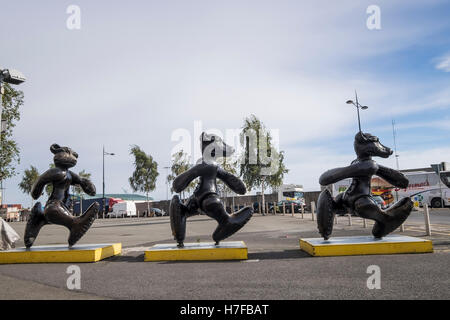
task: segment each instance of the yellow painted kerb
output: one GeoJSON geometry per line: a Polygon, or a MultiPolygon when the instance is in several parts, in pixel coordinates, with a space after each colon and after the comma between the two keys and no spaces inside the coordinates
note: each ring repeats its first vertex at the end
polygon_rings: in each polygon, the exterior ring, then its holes
{"type": "Polygon", "coordinates": [[[392,254],[411,253],[428,253],[433,251],[432,241],[421,239],[423,241],[399,242],[383,242],[361,243],[337,244],[330,245],[324,244],[313,244],[300,238],[300,249],[313,256],[335,256],[358,255],[392,254]]]}
{"type": "Polygon", "coordinates": [[[178,249],[156,250],[151,250],[145,251],[145,256],[144,261],[183,261],[222,260],[246,260],[248,257],[248,251],[244,244],[244,247],[234,248],[186,248],[178,249]]]}
{"type": "Polygon", "coordinates": [[[50,247],[49,250],[20,250],[0,251],[0,264],[40,263],[71,263],[96,262],[109,257],[120,254],[122,246],[120,242],[115,244],[95,245],[86,248],[80,247],[80,249],[76,248],[63,250],[59,249],[53,250],[50,247]]]}

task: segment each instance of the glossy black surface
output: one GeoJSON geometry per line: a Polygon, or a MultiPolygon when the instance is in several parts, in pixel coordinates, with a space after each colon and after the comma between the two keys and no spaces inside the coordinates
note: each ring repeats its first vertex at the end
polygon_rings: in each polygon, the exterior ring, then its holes
{"type": "Polygon", "coordinates": [[[52,185],[52,192],[43,210],[40,202],[37,202],[32,209],[30,219],[26,225],[24,241],[27,248],[32,246],[41,228],[46,224],[56,224],[65,226],[71,231],[68,240],[69,246],[73,246],[84,234],[88,230],[95,219],[99,207],[98,203],[92,204],[80,217],[74,217],[70,209],[69,187],[73,185],[79,185],[88,194],[92,196],[96,194],[96,189],[90,180],[81,177],[68,169],[75,166],[77,162],[78,154],[69,148],[54,144],[50,146],[50,150],[54,155],[54,163],[55,167],[48,170],[40,176],[33,186],[31,194],[34,199],[38,199],[43,193],[45,187],[48,183],[52,185]]]}
{"type": "Polygon", "coordinates": [[[218,222],[218,225],[213,234],[213,238],[216,243],[232,235],[244,226],[251,217],[254,210],[250,207],[246,207],[230,215],[226,212],[217,192],[216,178],[222,180],[230,189],[239,194],[245,194],[246,190],[245,186],[239,178],[227,172],[217,165],[216,159],[220,157],[226,157],[234,153],[234,149],[223,142],[219,136],[202,133],[200,138],[201,142],[202,157],[195,166],[176,177],[173,183],[173,190],[178,193],[184,190],[194,179],[199,178],[199,182],[192,196],[183,204],[176,194],[172,199],[169,212],[171,221],[172,232],[178,243],[179,247],[183,247],[183,243],[185,238],[186,218],[193,215],[199,214],[201,211],[218,222]]]}
{"type": "Polygon", "coordinates": [[[357,158],[348,166],[329,170],[322,174],[319,179],[319,183],[323,186],[332,184],[347,178],[352,178],[352,183],[346,191],[338,195],[333,199],[329,191],[325,189],[319,197],[317,210],[318,226],[320,234],[326,239],[331,235],[335,212],[338,210],[346,210],[351,213],[355,212],[358,216],[376,221],[372,233],[375,237],[380,238],[388,234],[393,231],[404,222],[411,212],[413,205],[409,197],[402,199],[385,211],[380,209],[371,195],[371,180],[373,175],[377,175],[393,185],[400,188],[407,188],[408,184],[408,179],[399,171],[378,164],[371,158],[375,156],[387,158],[393,153],[391,149],[381,144],[378,138],[368,133],[358,132],[355,137],[354,148],[357,158]]]}

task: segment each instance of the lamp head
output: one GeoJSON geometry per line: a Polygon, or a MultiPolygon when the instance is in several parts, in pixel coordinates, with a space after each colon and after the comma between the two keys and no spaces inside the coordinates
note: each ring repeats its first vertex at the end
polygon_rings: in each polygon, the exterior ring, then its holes
{"type": "Polygon", "coordinates": [[[26,81],[26,79],[24,75],[19,71],[12,69],[5,69],[0,71],[2,77],[4,82],[11,84],[17,85],[22,83],[26,81]]]}

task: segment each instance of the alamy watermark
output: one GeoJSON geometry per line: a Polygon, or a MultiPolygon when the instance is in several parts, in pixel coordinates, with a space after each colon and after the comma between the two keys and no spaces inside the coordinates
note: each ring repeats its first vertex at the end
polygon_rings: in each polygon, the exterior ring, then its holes
{"type": "Polygon", "coordinates": [[[265,132],[252,130],[246,130],[243,135],[241,129],[226,129],[224,134],[221,130],[215,128],[203,130],[202,121],[194,121],[193,133],[189,130],[185,128],[179,128],[173,131],[171,135],[171,141],[178,143],[171,149],[171,155],[183,150],[189,157],[192,164],[198,159],[211,160],[207,158],[211,155],[211,150],[206,150],[203,155],[199,138],[202,136],[202,132],[206,132],[220,137],[227,145],[232,147],[235,151],[234,155],[242,155],[245,150],[249,151],[246,158],[241,156],[237,159],[239,163],[243,163],[248,160],[248,164],[262,164],[261,175],[269,176],[275,174],[279,168],[279,129],[269,129],[265,132]],[[270,136],[270,142],[267,136],[267,132],[270,136]]]}
{"type": "Polygon", "coordinates": [[[380,30],[381,28],[381,10],[379,6],[377,5],[369,5],[366,10],[366,14],[368,14],[369,15],[366,21],[366,25],[369,30],[380,30]]]}
{"type": "Polygon", "coordinates": [[[368,278],[366,284],[368,289],[372,290],[375,289],[381,289],[381,270],[379,266],[377,265],[371,265],[367,267],[366,273],[371,274],[368,278]]]}
{"type": "Polygon", "coordinates": [[[72,30],[80,30],[81,28],[81,8],[77,5],[72,5],[74,4],[67,6],[66,12],[69,16],[67,17],[66,24],[67,29],[72,30]]]}
{"type": "Polygon", "coordinates": [[[80,290],[81,288],[81,270],[79,266],[75,265],[69,265],[66,270],[66,274],[69,274],[69,278],[68,276],[66,283],[68,289],[71,290],[80,290]]]}

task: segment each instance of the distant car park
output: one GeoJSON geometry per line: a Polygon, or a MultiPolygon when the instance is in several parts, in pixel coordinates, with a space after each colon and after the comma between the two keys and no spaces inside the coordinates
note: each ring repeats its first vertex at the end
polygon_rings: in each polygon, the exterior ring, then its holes
{"type": "Polygon", "coordinates": [[[165,212],[158,208],[150,208],[150,216],[155,216],[159,217],[167,215],[166,213],[165,215],[165,212]]]}
{"type": "Polygon", "coordinates": [[[372,196],[372,197],[380,208],[384,210],[388,208],[388,206],[385,201],[381,196],[372,196]]]}
{"type": "Polygon", "coordinates": [[[299,201],[282,200],[274,204],[272,204],[269,208],[269,213],[283,213],[283,203],[285,208],[285,213],[292,213],[292,204],[294,213],[301,213],[302,203],[299,201]]]}

